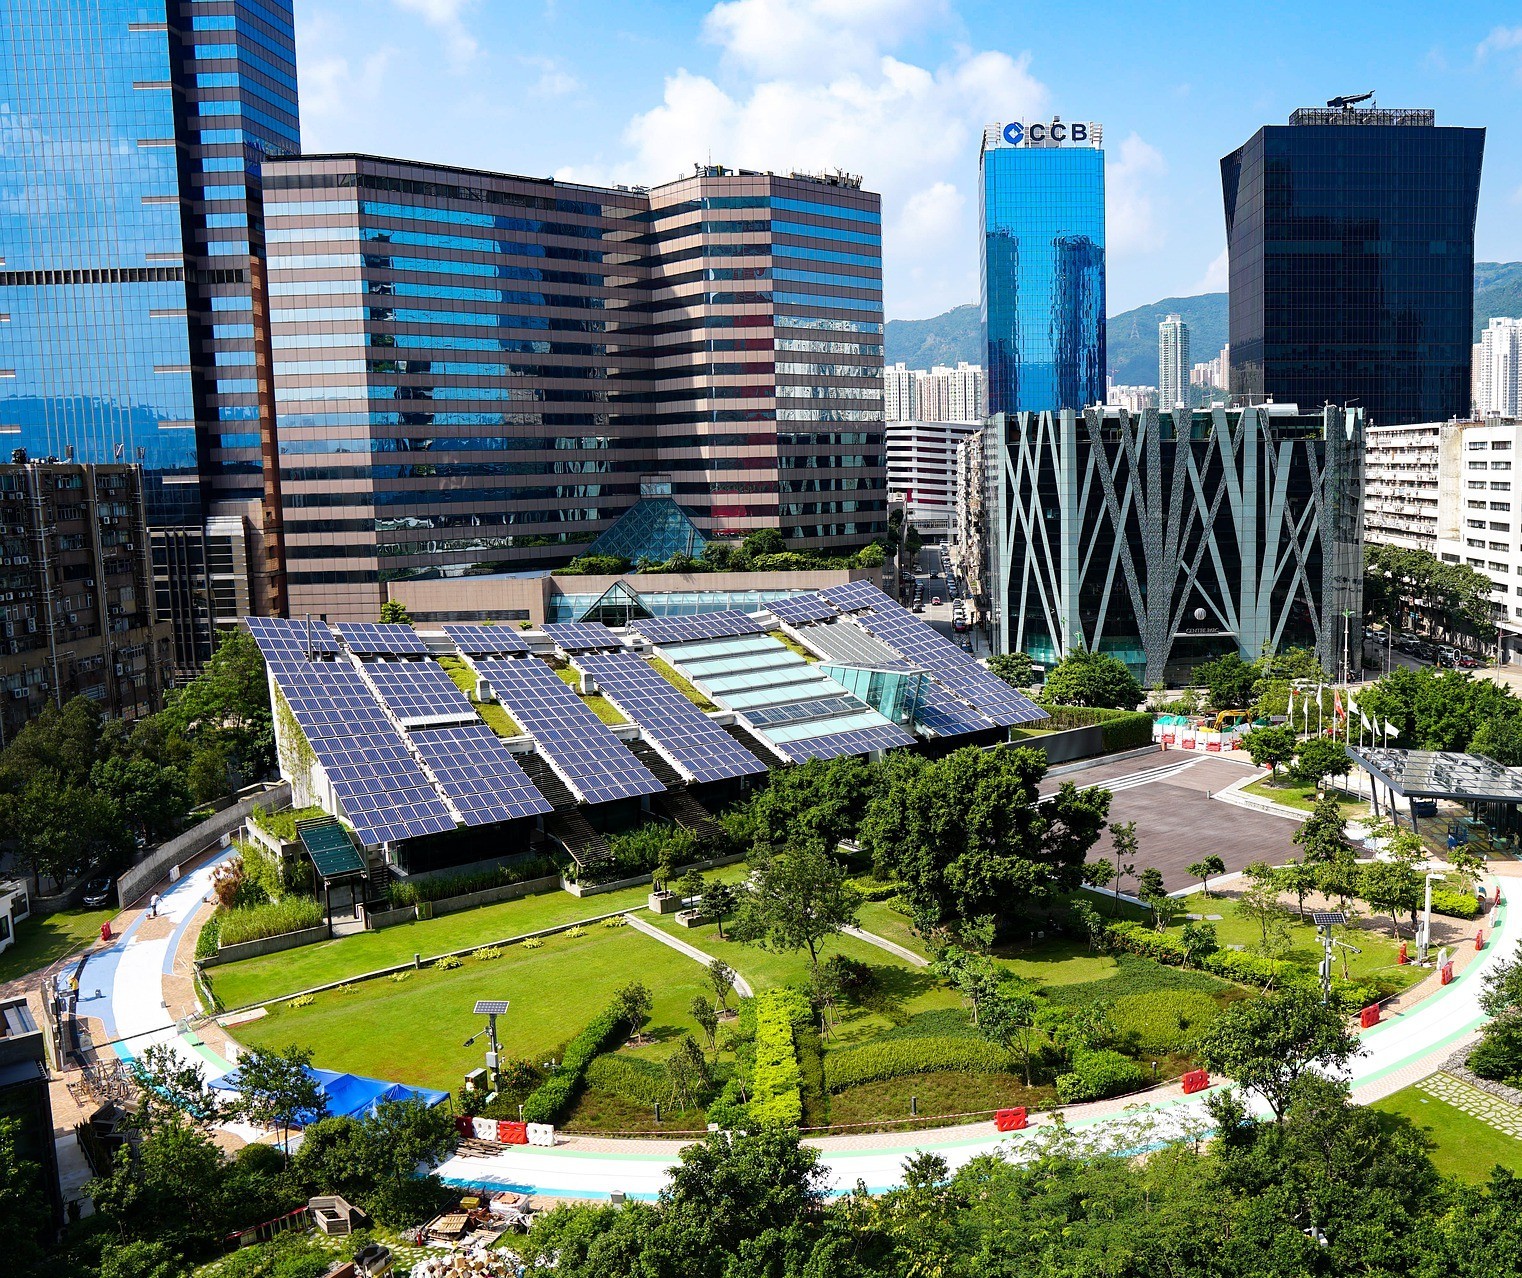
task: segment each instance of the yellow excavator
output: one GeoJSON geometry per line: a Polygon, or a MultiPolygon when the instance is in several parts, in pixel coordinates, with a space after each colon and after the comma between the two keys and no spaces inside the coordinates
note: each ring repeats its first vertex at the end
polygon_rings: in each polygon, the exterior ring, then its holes
{"type": "Polygon", "coordinates": [[[1234,710],[1220,712],[1215,719],[1215,731],[1219,732],[1237,726],[1240,722],[1252,720],[1252,711],[1234,710]]]}

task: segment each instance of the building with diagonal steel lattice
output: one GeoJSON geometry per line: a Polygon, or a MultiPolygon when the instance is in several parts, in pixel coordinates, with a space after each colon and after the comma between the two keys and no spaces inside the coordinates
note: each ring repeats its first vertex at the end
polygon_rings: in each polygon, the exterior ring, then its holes
{"type": "Polygon", "coordinates": [[[1292,646],[1312,648],[1330,672],[1343,668],[1346,629],[1361,634],[1363,413],[1357,408],[1301,412],[1296,406],[1272,404],[1238,409],[1133,413],[1112,407],[995,416],[983,432],[986,484],[983,519],[987,622],[997,651],[1023,650],[1048,663],[1076,650],[1111,652],[1147,684],[1183,680],[1197,663],[1232,650],[1248,660],[1292,646]]]}

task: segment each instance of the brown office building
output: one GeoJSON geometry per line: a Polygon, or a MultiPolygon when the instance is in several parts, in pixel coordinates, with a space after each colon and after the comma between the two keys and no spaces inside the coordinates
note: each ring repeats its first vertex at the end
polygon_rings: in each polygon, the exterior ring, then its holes
{"type": "Polygon", "coordinates": [[[659,561],[762,527],[778,527],[797,548],[854,549],[882,533],[887,522],[881,390],[882,338],[879,200],[852,178],[735,173],[712,166],[656,190],[600,188],[359,156],[312,156],[266,161],[263,177],[288,613],[371,619],[389,582],[542,569],[591,551],[659,561]]]}

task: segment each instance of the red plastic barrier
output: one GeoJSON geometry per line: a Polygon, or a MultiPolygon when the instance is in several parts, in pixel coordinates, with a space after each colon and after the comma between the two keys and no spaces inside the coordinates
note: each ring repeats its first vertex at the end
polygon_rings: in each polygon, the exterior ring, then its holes
{"type": "Polygon", "coordinates": [[[1440,970],[1440,982],[1443,986],[1449,983],[1453,980],[1453,966],[1451,961],[1442,966],[1440,970]]]}
{"type": "Polygon", "coordinates": [[[1380,1008],[1376,1005],[1369,1005],[1362,1009],[1360,1015],[1360,1022],[1361,1028],[1368,1028],[1378,1023],[1381,1019],[1380,1008]]]}
{"type": "Polygon", "coordinates": [[[1206,748],[1207,752],[1219,752],[1221,749],[1221,743],[1217,741],[1213,741],[1206,744],[1206,748]]]}
{"type": "Polygon", "coordinates": [[[108,920],[101,924],[100,931],[100,936],[102,941],[111,941],[113,937],[110,921],[108,920]]]}
{"type": "Polygon", "coordinates": [[[1185,1094],[1191,1094],[1208,1089],[1211,1085],[1208,1072],[1202,1069],[1198,1069],[1184,1073],[1181,1079],[1182,1089],[1185,1094]]]}
{"type": "Polygon", "coordinates": [[[474,1137],[473,1117],[467,1116],[456,1116],[454,1121],[457,1132],[461,1137],[469,1139],[474,1137]]]}
{"type": "Polygon", "coordinates": [[[1407,965],[1409,962],[1407,944],[1403,941],[1400,946],[1397,958],[1398,965],[1407,965]]]}
{"type": "Polygon", "coordinates": [[[1493,903],[1497,905],[1500,904],[1502,899],[1501,888],[1498,883],[1495,889],[1493,903]]]}
{"type": "Polygon", "coordinates": [[[1484,937],[1483,928],[1477,930],[1475,941],[1475,951],[1481,951],[1484,947],[1484,937]]]}
{"type": "Polygon", "coordinates": [[[524,1145],[528,1144],[526,1123],[519,1121],[511,1121],[503,1120],[498,1123],[499,1133],[498,1139],[502,1143],[524,1145]]]}
{"type": "Polygon", "coordinates": [[[995,1119],[996,1129],[1001,1132],[1006,1132],[1025,1129],[1027,1125],[1027,1111],[1025,1107],[1009,1108],[995,1111],[995,1119]]]}

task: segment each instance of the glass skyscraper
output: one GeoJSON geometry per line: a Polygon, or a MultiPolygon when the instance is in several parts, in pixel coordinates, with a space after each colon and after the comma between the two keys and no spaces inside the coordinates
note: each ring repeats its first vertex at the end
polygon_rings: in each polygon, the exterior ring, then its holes
{"type": "Polygon", "coordinates": [[[1296,110],[1287,126],[1267,126],[1221,162],[1230,269],[1231,392],[1249,402],[1294,402],[1310,412],[1327,403],[1357,405],[1372,425],[1387,426],[1448,419],[1469,414],[1473,300],[1474,232],[1484,141],[1483,128],[1436,127],[1432,110],[1332,108],[1296,110]]]}
{"type": "Polygon", "coordinates": [[[987,346],[988,408],[990,413],[1076,409],[1104,401],[1106,371],[1105,322],[1105,198],[1102,132],[1099,124],[1053,122],[989,125],[983,139],[980,179],[982,258],[981,312],[987,346]]]}
{"type": "MultiPolygon", "coordinates": [[[[215,622],[233,620],[250,595],[249,543],[257,549],[272,515],[261,451],[274,432],[268,366],[260,362],[256,308],[262,310],[260,168],[263,158],[299,147],[292,12],[289,0],[0,0],[0,439],[35,456],[74,456],[79,462],[141,461],[145,468],[145,499],[154,543],[158,605],[175,620],[176,664],[187,669],[209,653],[215,622]],[[250,536],[227,529],[246,519],[250,536]]],[[[255,599],[267,603],[263,581],[254,581],[255,599]]]]}

